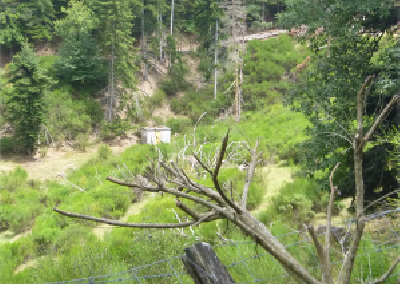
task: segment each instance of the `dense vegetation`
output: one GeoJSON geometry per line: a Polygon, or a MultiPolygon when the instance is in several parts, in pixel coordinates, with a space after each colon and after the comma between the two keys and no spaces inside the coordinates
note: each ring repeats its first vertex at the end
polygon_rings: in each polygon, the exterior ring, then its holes
{"type": "MultiPolygon", "coordinates": [[[[258,208],[269,185],[261,169],[257,169],[248,200],[249,210],[259,209],[257,218],[271,226],[275,236],[288,234],[287,227],[300,228],[303,223],[312,221],[316,213],[324,210],[328,201],[327,188],[328,174],[337,161],[343,163],[334,179],[345,197],[354,195],[353,157],[347,139],[337,138],[355,132],[355,96],[367,75],[374,74],[377,79],[367,98],[364,120],[367,126],[398,90],[399,42],[393,32],[393,1],[340,1],[328,8],[333,12],[325,15],[326,7],[310,7],[312,1],[301,0],[285,1],[289,12],[280,16],[280,25],[289,28],[305,23],[310,27],[307,35],[299,43],[285,34],[265,41],[250,40],[243,55],[242,114],[239,124],[221,113],[233,111],[235,72],[229,58],[230,49],[220,47],[218,88],[215,101],[213,84],[214,52],[218,45],[215,38],[215,21],[220,18],[220,40],[229,38],[226,10],[220,8],[217,1],[176,1],[173,33],[164,38],[160,35],[170,28],[171,1],[103,0],[67,1],[63,0],[13,1],[0,2],[1,31],[0,42],[3,54],[10,54],[9,60],[0,71],[0,127],[11,124],[13,131],[12,135],[0,137],[0,154],[11,156],[17,153],[32,154],[37,150],[37,141],[41,140],[42,155],[54,143],[57,148],[65,141],[74,141],[77,150],[84,151],[89,145],[89,136],[100,129],[100,140],[107,141],[144,126],[150,119],[170,127],[175,136],[171,144],[162,144],[159,148],[164,156],[175,160],[179,151],[194,137],[203,144],[201,150],[209,154],[218,147],[224,133],[231,127],[231,141],[246,141],[252,144],[259,138],[265,167],[272,163],[289,166],[295,182],[285,184],[268,208],[258,208]],[[162,63],[154,59],[160,57],[160,39],[165,40],[164,53],[169,58],[168,73],[160,82],[157,90],[152,97],[141,96],[136,104],[132,95],[139,77],[145,77],[145,69],[162,63]],[[196,34],[200,48],[185,55],[177,50],[177,34],[196,34]],[[188,57],[196,60],[206,85],[198,91],[186,77],[189,70],[188,57]],[[106,114],[99,102],[105,89],[110,96],[112,88],[120,104],[106,114]],[[152,111],[167,102],[179,118],[151,118],[152,111]],[[37,56],[34,49],[44,44],[54,45],[57,52],[53,55],[37,56]],[[368,16],[367,20],[346,22],[355,10],[368,16]],[[296,65],[301,63],[311,55],[311,63],[303,73],[297,74],[296,65]],[[350,31],[368,29],[375,35],[363,36],[350,31]],[[319,26],[324,26],[326,34],[319,37],[312,37],[319,26]],[[333,36],[327,57],[328,34],[333,36]]],[[[181,255],[184,247],[201,240],[217,245],[221,240],[218,234],[225,232],[224,238],[245,241],[250,240],[236,228],[223,222],[203,224],[193,230],[166,231],[115,228],[100,240],[93,232],[94,223],[65,218],[53,212],[53,207],[103,218],[120,219],[127,211],[135,197],[131,189],[117,186],[105,180],[109,174],[129,179],[132,174],[142,173],[149,160],[160,155],[151,145],[134,145],[117,157],[107,145],[102,145],[94,158],[79,168],[66,173],[66,180],[32,180],[21,167],[0,174],[0,232],[29,233],[13,242],[0,243],[0,283],[40,283],[66,280],[122,271],[161,259],[181,255]],[[14,274],[19,265],[36,260],[35,266],[14,274]]],[[[373,145],[365,151],[365,180],[367,197],[372,200],[398,188],[398,128],[396,124],[397,110],[393,109],[375,136],[373,145]]],[[[157,195],[145,196],[147,203],[139,214],[128,217],[130,222],[177,222],[172,198],[157,195]]],[[[246,1],[247,26],[255,29],[270,26],[263,18],[271,18],[271,10],[282,4],[276,1],[246,1]]],[[[248,154],[240,153],[242,158],[221,170],[220,181],[234,185],[233,196],[238,199],[245,177],[245,172],[239,171],[236,164],[249,160],[248,154]]],[[[361,275],[365,279],[378,276],[390,266],[389,260],[399,249],[381,252],[379,259],[374,259],[370,275],[361,275]]],[[[235,250],[216,248],[223,262],[250,256],[255,248],[248,246],[242,256],[235,250]]],[[[294,247],[291,253],[311,266],[316,266],[315,251],[294,247]]],[[[279,276],[279,268],[272,258],[259,264],[253,275],[262,275],[268,267],[271,275],[279,276]]],[[[366,257],[359,257],[356,266],[357,278],[372,261],[366,257]]],[[[372,237],[368,236],[362,241],[361,254],[375,249],[372,237]]],[[[243,282],[253,280],[239,270],[233,276],[235,280],[243,282]]],[[[291,234],[282,242],[288,245],[298,241],[301,236],[291,234]]],[[[211,185],[210,178],[198,180],[205,185],[211,185]]],[[[184,218],[184,213],[175,209],[180,219],[184,218]]],[[[388,201],[398,204],[397,195],[388,201]]],[[[337,201],[335,212],[344,206],[337,201]]],[[[183,162],[183,167],[189,171],[191,167],[183,162]]],[[[159,283],[169,282],[162,278],[159,283]]]]}

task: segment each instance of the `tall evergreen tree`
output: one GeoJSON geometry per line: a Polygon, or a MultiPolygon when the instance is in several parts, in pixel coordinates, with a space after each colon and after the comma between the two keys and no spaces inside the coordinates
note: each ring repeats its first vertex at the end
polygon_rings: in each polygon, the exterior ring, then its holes
{"type": "Polygon", "coordinates": [[[60,58],[55,65],[59,76],[73,83],[92,83],[105,78],[104,59],[100,58],[99,45],[93,34],[98,25],[99,21],[94,12],[82,2],[72,0],[70,3],[71,7],[67,9],[62,8],[61,11],[68,15],[66,17],[56,22],[56,29],[57,33],[63,40],[60,50],[60,58]]]}
{"type": "Polygon", "coordinates": [[[134,89],[136,85],[136,74],[137,68],[135,64],[136,58],[136,53],[133,45],[135,40],[132,35],[133,21],[136,12],[135,8],[140,7],[140,2],[133,0],[93,0],[90,5],[98,16],[100,20],[99,31],[103,48],[103,55],[109,58],[110,74],[110,96],[108,120],[112,121],[116,86],[117,80],[121,82],[123,87],[120,92],[124,94],[126,89],[134,89]]]}
{"type": "Polygon", "coordinates": [[[42,99],[44,93],[51,83],[51,80],[39,66],[39,61],[34,52],[27,44],[24,44],[21,52],[14,56],[13,61],[9,66],[9,70],[6,74],[8,81],[12,86],[11,88],[2,90],[5,97],[6,113],[6,119],[13,125],[15,130],[14,135],[17,141],[21,151],[27,154],[33,154],[36,148],[40,127],[43,120],[43,115],[45,110],[45,106],[42,99]]]}

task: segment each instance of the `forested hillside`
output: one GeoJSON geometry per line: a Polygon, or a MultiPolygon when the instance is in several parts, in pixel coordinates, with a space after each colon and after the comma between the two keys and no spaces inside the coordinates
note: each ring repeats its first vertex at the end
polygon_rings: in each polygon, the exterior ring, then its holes
{"type": "MultiPolygon", "coordinates": [[[[179,258],[184,248],[200,241],[211,243],[224,263],[231,263],[230,272],[237,283],[262,282],[287,283],[288,279],[302,283],[398,283],[399,205],[398,175],[399,30],[398,22],[399,2],[392,0],[332,0],[328,1],[290,0],[207,1],[203,0],[3,0],[0,4],[0,163],[0,241],[0,283],[48,283],[118,273],[161,260],[179,258]],[[171,128],[171,143],[139,145],[141,128],[163,126],[171,128]],[[343,238],[329,232],[331,228],[343,231],[343,238]],[[310,224],[322,224],[317,233],[310,224]],[[242,252],[239,245],[246,244],[242,252]]],[[[174,278],[157,269],[150,268],[138,276],[145,283],[193,283],[187,274],[174,278]]],[[[109,281],[117,281],[117,276],[107,276],[109,281]]]]}

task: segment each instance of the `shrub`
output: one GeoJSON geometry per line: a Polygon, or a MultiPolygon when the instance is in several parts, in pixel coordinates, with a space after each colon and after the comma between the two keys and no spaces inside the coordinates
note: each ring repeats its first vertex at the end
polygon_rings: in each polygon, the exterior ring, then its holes
{"type": "Polygon", "coordinates": [[[106,160],[112,155],[112,151],[108,145],[104,144],[102,145],[101,145],[98,151],[98,159],[102,161],[106,160]]]}
{"type": "Polygon", "coordinates": [[[0,140],[0,154],[4,155],[13,153],[14,147],[15,142],[14,137],[1,137],[0,140]]]}
{"type": "Polygon", "coordinates": [[[171,129],[172,134],[184,132],[186,129],[192,126],[192,123],[190,119],[184,118],[169,118],[166,123],[167,127],[170,127],[171,129]]]}
{"type": "Polygon", "coordinates": [[[273,217],[279,216],[283,221],[290,222],[297,224],[301,224],[305,222],[310,222],[314,216],[315,210],[317,208],[325,208],[327,203],[327,192],[317,190],[313,180],[303,179],[296,179],[293,183],[288,183],[283,186],[278,195],[274,196],[266,212],[261,214],[260,219],[264,223],[273,217]]]}
{"type": "Polygon", "coordinates": [[[0,176],[0,188],[10,191],[15,191],[23,185],[25,185],[27,180],[28,174],[25,170],[18,166],[12,171],[11,171],[7,174],[0,176]]]}
{"type": "MultiPolygon", "coordinates": [[[[47,115],[45,119],[48,130],[53,138],[62,136],[69,140],[73,139],[80,133],[85,133],[89,131],[91,126],[92,118],[87,112],[88,108],[87,104],[93,104],[83,101],[73,99],[68,88],[62,88],[47,94],[44,99],[48,109],[47,115]]],[[[92,106],[89,107],[93,113],[92,106]]]]}
{"type": "Polygon", "coordinates": [[[103,140],[110,140],[116,137],[116,136],[120,136],[124,134],[125,132],[129,130],[130,126],[130,123],[126,120],[121,119],[118,117],[111,122],[104,122],[101,129],[100,136],[103,140]]]}
{"type": "Polygon", "coordinates": [[[41,147],[40,150],[40,154],[41,158],[43,158],[47,156],[48,151],[48,147],[41,147]]]}
{"type": "Polygon", "coordinates": [[[83,152],[85,152],[87,147],[89,146],[89,135],[86,133],[81,133],[77,135],[76,139],[75,144],[77,148],[78,149],[83,152]]]}
{"type": "Polygon", "coordinates": [[[157,89],[155,93],[153,95],[149,100],[150,100],[150,108],[153,109],[157,108],[162,106],[165,100],[166,96],[166,95],[163,90],[159,89],[157,89]]]}

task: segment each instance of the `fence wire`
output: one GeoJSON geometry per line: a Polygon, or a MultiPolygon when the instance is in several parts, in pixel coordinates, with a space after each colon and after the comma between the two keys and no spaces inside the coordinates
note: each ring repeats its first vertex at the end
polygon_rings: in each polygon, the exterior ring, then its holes
{"type": "MultiPolygon", "coordinates": [[[[275,258],[252,241],[236,241],[211,246],[236,283],[242,284],[247,283],[293,283],[295,282],[275,258]]],[[[394,258],[399,254],[400,238],[400,226],[398,219],[400,208],[385,211],[365,216],[369,227],[368,233],[365,233],[363,239],[368,244],[360,248],[356,257],[353,275],[352,283],[366,283],[361,279],[371,279],[386,272],[387,267],[384,267],[384,252],[394,258]],[[371,262],[378,265],[380,267],[372,267],[371,262]]],[[[123,283],[193,283],[192,279],[188,274],[183,264],[183,258],[192,263],[185,255],[181,255],[165,259],[117,273],[101,275],[59,282],[49,282],[45,284],[79,284],[112,283],[116,282],[123,283]]],[[[300,263],[304,265],[309,272],[316,277],[321,278],[321,265],[319,261],[312,241],[305,232],[288,228],[290,232],[274,235],[300,263]]],[[[345,252],[341,246],[336,244],[332,246],[332,269],[339,272],[345,252]]],[[[342,222],[332,224],[332,236],[341,228],[349,229],[351,238],[351,233],[354,229],[356,219],[350,219],[342,222]]],[[[384,283],[400,283],[400,270],[398,267],[384,283]]],[[[194,264],[201,271],[209,277],[213,283],[218,284],[214,277],[208,274],[200,267],[194,264]]],[[[320,230],[318,235],[322,240],[325,234],[324,230],[320,230]]]]}

